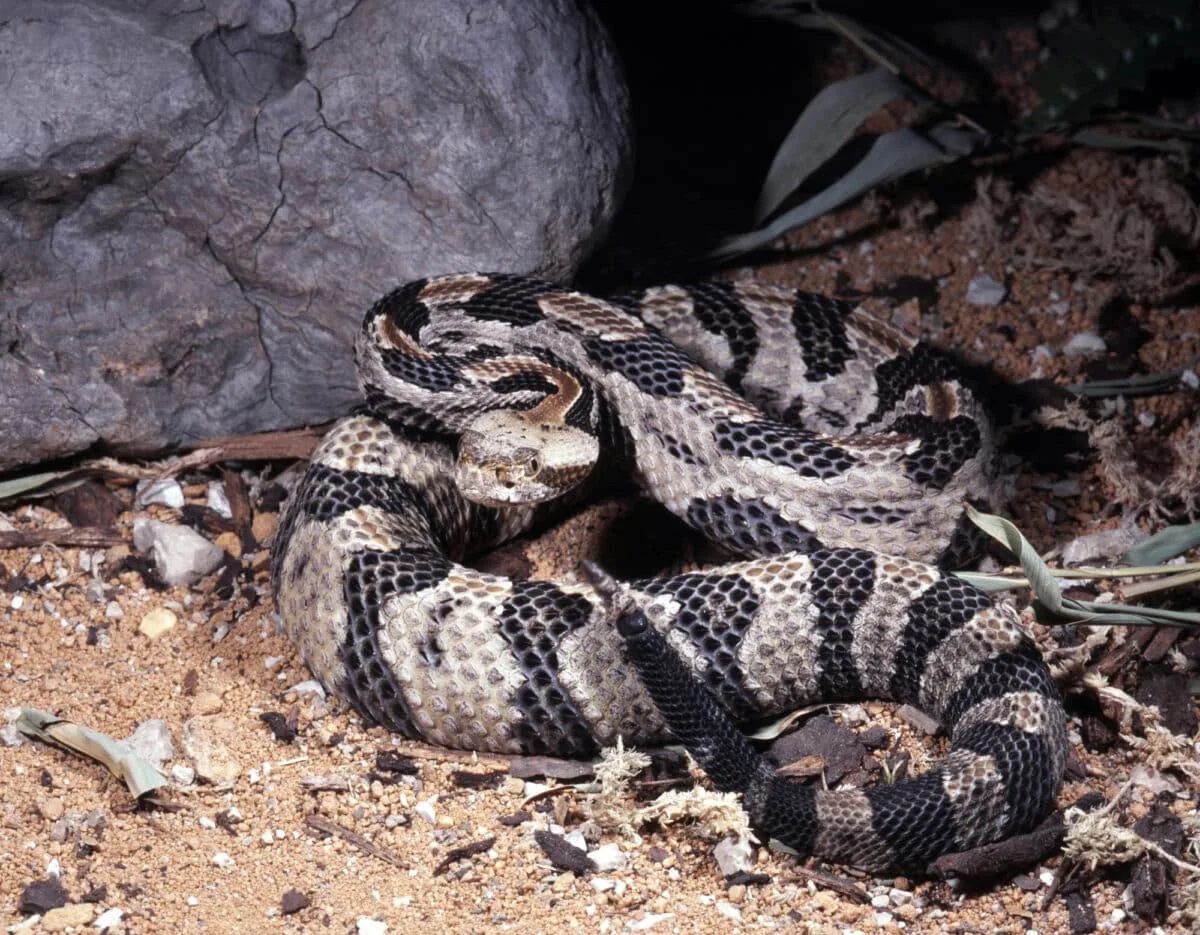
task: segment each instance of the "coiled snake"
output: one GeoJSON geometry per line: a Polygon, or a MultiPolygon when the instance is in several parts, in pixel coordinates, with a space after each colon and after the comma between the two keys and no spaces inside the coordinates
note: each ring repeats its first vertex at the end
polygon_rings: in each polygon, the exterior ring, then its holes
{"type": "Polygon", "coordinates": [[[1054,804],[1066,757],[1064,714],[1055,684],[1013,610],[936,568],[967,549],[961,503],[989,498],[992,439],[988,421],[947,357],[846,304],[803,292],[745,283],[661,287],[607,301],[517,275],[467,274],[413,282],[382,298],[367,314],[356,346],[365,405],[332,428],[285,509],[273,567],[276,600],[284,628],[318,678],[372,721],[413,738],[451,747],[580,757],[622,738],[628,744],[685,743],[719,788],[742,791],[753,822],[799,851],[873,870],[922,869],[935,857],[1031,829],[1054,804]],[[513,580],[469,569],[462,557],[510,538],[548,516],[547,496],[586,488],[595,462],[622,465],[663,506],[742,559],[703,571],[617,584],[601,573],[563,581],[513,580]],[[870,789],[823,790],[782,779],[732,726],[811,703],[868,697],[909,701],[936,717],[951,737],[951,750],[934,768],[913,779],[870,789]]]}

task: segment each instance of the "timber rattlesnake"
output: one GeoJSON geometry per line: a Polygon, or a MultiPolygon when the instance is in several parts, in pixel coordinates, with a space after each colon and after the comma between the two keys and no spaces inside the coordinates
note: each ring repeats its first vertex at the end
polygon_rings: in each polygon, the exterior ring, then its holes
{"type": "Polygon", "coordinates": [[[870,869],[922,869],[933,858],[1031,829],[1054,803],[1066,756],[1064,714],[1056,687],[1014,612],[928,562],[949,561],[962,544],[962,501],[989,496],[991,435],[987,420],[945,356],[843,303],[792,290],[744,283],[659,288],[607,301],[520,276],[468,274],[413,282],[382,298],[367,314],[356,348],[365,406],[336,425],[317,449],[285,512],[273,567],[276,600],[285,629],[317,677],[373,722],[433,744],[483,750],[587,757],[621,737],[630,745],[682,739],[720,787],[746,792],[746,807],[759,827],[801,851],[870,869]],[[703,571],[627,583],[513,580],[471,570],[461,558],[520,533],[554,509],[536,501],[584,482],[595,458],[619,462],[666,508],[743,559],[703,571]],[[778,715],[813,701],[890,698],[918,705],[941,722],[953,740],[949,754],[918,778],[873,789],[816,790],[780,779],[741,738],[732,723],[778,715]]]}

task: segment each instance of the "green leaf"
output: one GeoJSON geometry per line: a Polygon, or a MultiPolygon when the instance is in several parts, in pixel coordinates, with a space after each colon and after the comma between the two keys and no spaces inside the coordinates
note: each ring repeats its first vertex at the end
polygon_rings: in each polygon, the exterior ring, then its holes
{"type": "Polygon", "coordinates": [[[1181,375],[1183,371],[1200,363],[1200,358],[1190,361],[1188,365],[1173,370],[1133,377],[1094,381],[1070,385],[1066,388],[1077,395],[1096,398],[1116,396],[1149,395],[1170,392],[1176,389],[1181,375]]]}
{"type": "Polygon", "coordinates": [[[1072,134],[1072,141],[1078,145],[1115,151],[1148,150],[1185,155],[1193,148],[1185,141],[1171,138],[1161,139],[1113,134],[1094,129],[1086,128],[1072,134]]]}
{"type": "Polygon", "coordinates": [[[1200,544],[1200,523],[1169,526],[1130,549],[1123,558],[1131,565],[1158,565],[1200,544]]]}
{"type": "MultiPolygon", "coordinates": [[[[1006,519],[979,511],[967,505],[967,517],[986,533],[1010,550],[1018,560],[1038,601],[1048,610],[1061,617],[1079,622],[1121,625],[1175,626],[1189,628],[1200,628],[1200,612],[1185,612],[1120,604],[1079,601],[1063,598],[1053,571],[1045,563],[1016,527],[1006,519]]],[[[1164,575],[1173,570],[1168,566],[1163,569],[1164,575]]]]}
{"type": "Polygon", "coordinates": [[[59,471],[42,472],[14,477],[0,482],[0,503],[10,500],[30,496],[39,493],[50,493],[63,488],[55,483],[72,476],[76,471],[59,471]]]}
{"type": "Polygon", "coordinates": [[[883,68],[876,69],[826,86],[807,105],[779,147],[763,184],[754,213],[755,223],[761,224],[814,172],[838,151],[853,135],[859,125],[890,101],[908,94],[909,89],[901,78],[883,68]]]}
{"type": "Polygon", "coordinates": [[[830,211],[874,188],[915,171],[958,160],[968,155],[986,141],[984,134],[943,123],[924,133],[908,128],[877,137],[865,157],[843,177],[813,197],[785,212],[766,226],[751,232],[727,238],[706,256],[711,260],[727,259],[762,247],[781,235],[830,211]]]}
{"type": "Polygon", "coordinates": [[[123,781],[136,799],[168,782],[155,767],[130,749],[127,745],[93,729],[32,708],[22,708],[15,724],[21,733],[58,747],[93,759],[105,766],[115,776],[123,781]]]}

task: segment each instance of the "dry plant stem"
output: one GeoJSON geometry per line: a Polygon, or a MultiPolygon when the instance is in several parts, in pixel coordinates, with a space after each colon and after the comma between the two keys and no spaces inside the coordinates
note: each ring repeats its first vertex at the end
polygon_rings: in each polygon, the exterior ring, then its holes
{"type": "Polygon", "coordinates": [[[433,869],[432,876],[436,877],[444,873],[456,862],[487,851],[496,843],[496,837],[490,837],[455,848],[447,853],[446,857],[433,869]]]}
{"type": "Polygon", "coordinates": [[[848,879],[831,873],[803,866],[797,865],[794,869],[797,874],[807,879],[811,880],[819,886],[828,889],[862,904],[867,904],[870,900],[868,893],[848,879]]]}
{"type": "Polygon", "coordinates": [[[354,845],[364,852],[380,859],[400,869],[409,869],[408,864],[401,859],[395,852],[374,843],[368,839],[348,828],[318,814],[311,814],[305,817],[306,824],[316,830],[336,836],[354,845]]]}
{"type": "Polygon", "coordinates": [[[173,476],[185,470],[206,466],[224,461],[291,460],[308,458],[329,427],[325,425],[310,428],[236,436],[216,437],[197,442],[188,453],[143,465],[134,464],[109,457],[86,461],[79,466],[84,470],[94,470],[126,478],[155,480],[173,476]]]}
{"type": "Polygon", "coordinates": [[[125,539],[117,529],[101,527],[64,527],[60,528],[29,530],[14,530],[0,532],[0,550],[38,547],[44,545],[87,548],[107,547],[119,544],[125,539]]]}
{"type": "Polygon", "coordinates": [[[264,460],[303,459],[308,457],[330,428],[331,422],[324,425],[300,429],[235,436],[216,437],[202,440],[191,446],[194,452],[201,450],[221,452],[217,460],[264,460]]]}

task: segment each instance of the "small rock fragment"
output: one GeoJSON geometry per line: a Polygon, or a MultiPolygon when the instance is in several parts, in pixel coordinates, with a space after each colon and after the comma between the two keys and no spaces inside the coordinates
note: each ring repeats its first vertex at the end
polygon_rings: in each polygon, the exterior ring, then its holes
{"type": "Polygon", "coordinates": [[[742,922],[742,913],[739,908],[727,901],[717,901],[716,906],[719,913],[732,920],[738,922],[742,922]]]}
{"type": "Polygon", "coordinates": [[[159,504],[175,509],[182,509],[185,501],[183,491],[179,483],[172,478],[165,478],[153,481],[138,481],[135,503],[139,508],[152,504],[159,504]]]}
{"type": "Polygon", "coordinates": [[[43,917],[41,924],[44,931],[51,932],[59,932],[69,929],[77,929],[90,923],[95,915],[95,907],[87,903],[76,903],[49,910],[43,917]]]}
{"type": "Polygon", "coordinates": [[[310,694],[315,695],[322,699],[326,699],[326,693],[324,688],[320,683],[315,680],[310,679],[291,686],[287,691],[299,695],[310,694]]]}
{"type": "Polygon", "coordinates": [[[726,835],[714,848],[714,857],[723,876],[728,877],[741,872],[747,871],[753,864],[753,854],[749,840],[743,837],[726,835]]]}
{"type": "Polygon", "coordinates": [[[124,614],[123,610],[119,603],[114,600],[110,600],[106,605],[104,615],[106,619],[119,619],[123,618],[124,614]]]}
{"type": "Polygon", "coordinates": [[[1106,353],[1107,348],[1105,342],[1098,334],[1091,332],[1084,332],[1073,335],[1063,348],[1062,353],[1069,357],[1091,357],[1106,353]]]}
{"type": "Polygon", "coordinates": [[[600,846],[586,853],[592,861],[598,871],[605,872],[624,868],[627,863],[627,857],[616,844],[611,843],[600,846]]]}
{"type": "Polygon", "coordinates": [[[897,710],[897,716],[903,720],[912,727],[930,736],[937,734],[940,729],[940,724],[926,713],[911,705],[906,704],[897,710]]]}
{"type": "Polygon", "coordinates": [[[387,923],[366,917],[359,917],[356,921],[356,929],[357,935],[385,935],[388,929],[387,923]]]}
{"type": "Polygon", "coordinates": [[[93,921],[93,927],[103,935],[118,925],[124,913],[122,909],[114,907],[104,912],[93,921]]]}
{"type": "Polygon", "coordinates": [[[182,786],[190,786],[195,780],[196,776],[196,772],[194,768],[183,764],[177,764],[171,767],[172,779],[178,784],[182,786]]]}
{"type": "Polygon", "coordinates": [[[236,733],[236,725],[228,719],[217,716],[207,715],[193,717],[184,723],[182,741],[183,752],[192,760],[198,777],[203,780],[214,784],[233,781],[241,773],[241,764],[221,738],[232,736],[236,733]]]}
{"type": "Polygon", "coordinates": [[[51,875],[43,879],[29,884],[22,893],[18,901],[18,912],[23,915],[43,913],[55,908],[61,907],[67,904],[68,896],[67,892],[56,875],[51,875]]]}
{"type": "Polygon", "coordinates": [[[215,692],[211,691],[203,691],[196,694],[192,703],[192,711],[193,715],[210,715],[218,713],[222,710],[223,704],[221,696],[215,692]]]}
{"type": "Polygon", "coordinates": [[[1062,562],[1064,566],[1087,564],[1098,561],[1116,561],[1134,546],[1149,536],[1131,523],[1130,525],[1083,535],[1076,538],[1062,548],[1062,562]]]}
{"type": "Polygon", "coordinates": [[[298,721],[295,707],[293,707],[292,716],[286,717],[278,712],[265,712],[260,715],[260,720],[268,726],[276,740],[285,743],[293,743],[298,735],[298,721]]]}
{"type": "Polygon", "coordinates": [[[626,923],[625,930],[631,932],[648,930],[661,923],[674,917],[674,913],[647,913],[640,919],[626,923]]]}
{"type": "Polygon", "coordinates": [[[1003,302],[1007,293],[1005,285],[985,274],[974,277],[969,283],[966,294],[966,300],[967,304],[994,307],[1003,302]]]}
{"type": "Polygon", "coordinates": [[[168,761],[174,757],[175,752],[170,731],[165,720],[159,719],[149,719],[139,724],[132,734],[122,742],[131,750],[160,769],[168,761]]]}
{"type": "Polygon", "coordinates": [[[231,507],[222,482],[214,480],[209,482],[206,492],[206,506],[221,517],[228,520],[233,518],[231,507]]]}
{"type": "Polygon", "coordinates": [[[65,808],[63,801],[58,798],[39,798],[36,803],[37,810],[43,817],[52,822],[57,821],[62,818],[65,808]]]}
{"type": "Polygon", "coordinates": [[[218,535],[214,541],[216,546],[235,558],[240,558],[242,553],[242,544],[241,537],[235,532],[229,530],[218,535]]]}
{"type": "Polygon", "coordinates": [[[217,568],[224,559],[225,552],[189,527],[172,525],[152,520],[138,519],[134,524],[133,536],[135,547],[141,552],[149,556],[162,580],[169,586],[186,586],[194,583],[217,568]]]}
{"type": "Polygon", "coordinates": [[[282,894],[281,901],[281,913],[284,915],[290,915],[308,907],[312,904],[308,896],[295,889],[289,889],[282,894]]]}
{"type": "Polygon", "coordinates": [[[139,629],[142,634],[153,640],[158,638],[176,626],[179,618],[170,610],[165,608],[156,608],[146,613],[142,618],[139,624],[139,629]]]}
{"type": "Polygon", "coordinates": [[[251,531],[256,543],[265,544],[278,530],[279,523],[278,514],[274,513],[256,513],[252,521],[251,531]]]}
{"type": "Polygon", "coordinates": [[[414,810],[417,815],[430,824],[436,823],[436,813],[433,799],[428,799],[420,802],[416,805],[414,810]]]}

